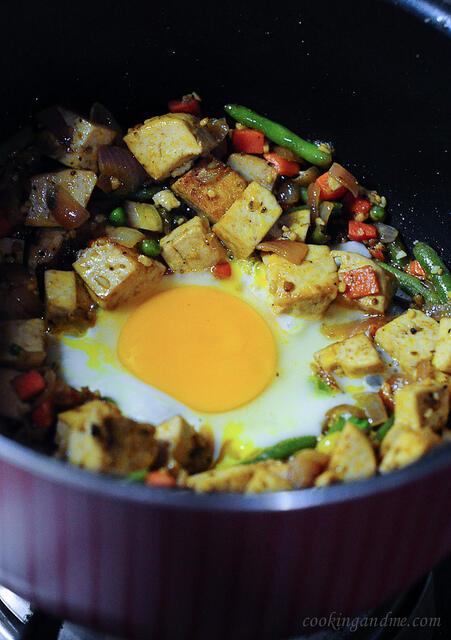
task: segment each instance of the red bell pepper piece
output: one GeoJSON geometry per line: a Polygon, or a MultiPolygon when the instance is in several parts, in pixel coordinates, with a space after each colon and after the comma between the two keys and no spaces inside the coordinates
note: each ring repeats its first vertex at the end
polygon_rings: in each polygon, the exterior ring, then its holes
{"type": "Polygon", "coordinates": [[[226,262],[228,263],[220,263],[212,267],[212,272],[214,276],[218,279],[225,279],[230,277],[231,275],[231,267],[230,263],[226,262]]]}
{"type": "Polygon", "coordinates": [[[320,187],[320,200],[326,200],[328,201],[337,199],[341,197],[346,193],[347,189],[343,185],[333,188],[330,186],[329,179],[329,171],[316,178],[315,184],[320,187]]]}
{"type": "Polygon", "coordinates": [[[159,470],[149,472],[146,477],[146,484],[151,486],[162,487],[176,487],[176,480],[171,474],[166,471],[159,470]]]}
{"type": "Polygon", "coordinates": [[[417,277],[421,279],[426,279],[427,275],[425,271],[421,265],[417,260],[413,260],[409,262],[409,263],[406,270],[409,274],[417,277]]]}
{"type": "Polygon", "coordinates": [[[259,131],[247,128],[242,129],[236,129],[233,131],[232,138],[234,149],[239,152],[254,154],[263,154],[264,151],[265,137],[263,133],[259,131]]]}
{"type": "Polygon", "coordinates": [[[346,289],[345,293],[346,297],[353,299],[361,298],[372,295],[379,295],[381,292],[380,287],[375,270],[369,265],[357,268],[343,273],[342,278],[346,285],[346,289]]]}
{"type": "Polygon", "coordinates": [[[348,224],[348,236],[350,240],[363,242],[364,240],[377,239],[377,230],[375,226],[354,220],[350,220],[348,224]]]}
{"type": "Polygon", "coordinates": [[[54,407],[53,402],[51,398],[47,398],[34,409],[32,413],[32,419],[35,426],[41,429],[48,429],[52,425],[54,418],[54,407]]]}
{"type": "Polygon", "coordinates": [[[10,222],[6,217],[7,216],[4,216],[0,217],[0,238],[7,236],[10,231],[12,227],[11,223],[10,222]]]}
{"type": "Polygon", "coordinates": [[[276,153],[272,152],[263,155],[266,161],[270,163],[276,170],[279,175],[284,175],[288,177],[294,176],[298,174],[300,169],[300,165],[293,161],[288,160],[276,153]]]}
{"type": "Polygon", "coordinates": [[[353,218],[360,221],[365,220],[368,218],[371,207],[371,203],[366,199],[361,197],[353,198],[353,201],[349,207],[353,218]]]}
{"type": "Polygon", "coordinates": [[[173,100],[169,101],[168,106],[170,112],[175,113],[188,113],[197,116],[201,114],[200,102],[195,97],[192,93],[184,96],[181,100],[173,100]]]}
{"type": "Polygon", "coordinates": [[[41,374],[36,370],[31,370],[28,372],[20,375],[14,378],[11,383],[17,394],[21,400],[26,401],[43,391],[46,385],[45,380],[41,374]]]}
{"type": "Polygon", "coordinates": [[[370,254],[371,252],[372,257],[380,261],[385,261],[385,255],[383,250],[379,248],[380,249],[370,249],[370,254]]]}

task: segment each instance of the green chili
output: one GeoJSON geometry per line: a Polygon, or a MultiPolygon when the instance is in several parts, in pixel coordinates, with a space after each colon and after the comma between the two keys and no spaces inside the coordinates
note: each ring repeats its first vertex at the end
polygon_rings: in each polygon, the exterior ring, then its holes
{"type": "Polygon", "coordinates": [[[271,447],[266,448],[261,451],[261,453],[250,459],[242,462],[242,464],[249,464],[274,459],[285,459],[301,449],[308,448],[315,448],[318,439],[314,436],[302,436],[288,439],[280,442],[271,447]]]}
{"type": "Polygon", "coordinates": [[[368,420],[362,418],[358,418],[354,416],[351,416],[345,419],[343,416],[340,416],[332,425],[327,432],[327,436],[335,432],[342,431],[346,423],[347,422],[351,422],[361,430],[366,431],[370,429],[370,424],[368,420]]]}
{"type": "Polygon", "coordinates": [[[409,262],[407,251],[402,241],[398,237],[396,240],[386,245],[388,256],[390,263],[399,268],[399,269],[403,269],[409,262]]]}
{"type": "Polygon", "coordinates": [[[417,278],[398,269],[397,268],[379,261],[376,261],[378,265],[395,276],[401,289],[413,297],[419,295],[423,296],[424,300],[432,304],[438,304],[440,300],[435,292],[431,289],[426,288],[417,278]]]}
{"type": "Polygon", "coordinates": [[[227,104],[224,108],[227,114],[242,124],[250,128],[260,131],[270,140],[281,146],[289,149],[311,163],[323,167],[327,167],[332,163],[331,153],[322,150],[316,145],[303,139],[285,127],[266,118],[241,105],[227,104]]]}
{"type": "Polygon", "coordinates": [[[445,304],[451,301],[451,273],[434,250],[429,246],[422,242],[418,242],[414,245],[413,252],[415,257],[421,265],[431,280],[437,293],[440,302],[445,304]]]}
{"type": "Polygon", "coordinates": [[[374,436],[374,438],[380,442],[381,442],[389,430],[392,426],[394,422],[394,414],[392,414],[377,430],[374,436]]]}

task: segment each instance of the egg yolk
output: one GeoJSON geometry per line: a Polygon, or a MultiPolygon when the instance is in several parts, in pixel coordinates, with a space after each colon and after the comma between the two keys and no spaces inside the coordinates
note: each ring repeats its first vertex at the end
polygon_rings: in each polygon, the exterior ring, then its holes
{"type": "Polygon", "coordinates": [[[122,364],[136,377],[168,394],[184,404],[198,411],[216,413],[234,409],[249,402],[260,395],[274,377],[277,363],[277,351],[275,341],[269,326],[257,312],[237,297],[211,287],[195,286],[185,286],[158,293],[136,309],[125,322],[118,340],[118,356],[122,364]]]}

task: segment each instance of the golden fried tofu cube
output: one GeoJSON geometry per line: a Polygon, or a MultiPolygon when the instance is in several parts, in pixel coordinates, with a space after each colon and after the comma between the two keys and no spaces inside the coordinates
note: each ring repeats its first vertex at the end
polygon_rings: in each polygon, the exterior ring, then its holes
{"type": "Polygon", "coordinates": [[[337,269],[335,263],[331,258],[329,248],[325,246],[308,245],[308,252],[303,262],[299,265],[295,265],[284,258],[274,254],[263,255],[262,259],[266,269],[266,278],[271,299],[271,306],[276,313],[289,313],[294,311],[302,315],[320,315],[326,310],[337,295],[338,288],[337,269]]]}
{"type": "Polygon", "coordinates": [[[46,358],[46,329],[44,321],[40,318],[35,319],[19,320],[0,322],[0,364],[5,365],[10,365],[17,369],[24,370],[41,366],[46,358]]]}
{"type": "Polygon", "coordinates": [[[156,438],[168,444],[167,454],[172,458],[190,473],[197,473],[205,470],[210,466],[212,459],[213,451],[212,442],[205,438],[199,433],[181,416],[178,415],[160,424],[156,428],[156,438]]]}
{"type": "Polygon", "coordinates": [[[386,311],[390,304],[397,287],[396,280],[393,275],[384,270],[371,259],[353,252],[335,250],[331,252],[333,258],[341,263],[338,270],[339,284],[339,299],[344,303],[350,306],[359,308],[367,312],[382,314],[386,311]],[[370,266],[375,272],[380,289],[380,294],[367,296],[356,299],[349,299],[346,295],[345,289],[346,284],[342,276],[347,272],[366,266],[370,266]]]}
{"type": "Polygon", "coordinates": [[[160,244],[163,258],[173,272],[181,273],[204,270],[226,260],[226,251],[217,238],[210,229],[207,222],[197,216],[176,228],[169,234],[161,239],[160,244]]]}
{"type": "Polygon", "coordinates": [[[68,145],[64,144],[60,144],[52,133],[46,131],[44,135],[44,141],[45,149],[49,156],[56,159],[68,167],[88,169],[92,171],[96,172],[98,168],[98,151],[100,146],[112,144],[116,136],[116,132],[108,127],[90,121],[71,111],[58,107],[58,109],[70,131],[72,135],[68,145]]]}
{"type": "Polygon", "coordinates": [[[50,189],[54,186],[60,186],[65,188],[76,201],[84,207],[86,207],[97,181],[97,176],[93,171],[72,169],[66,169],[56,172],[37,175],[32,178],[28,212],[25,221],[26,226],[49,227],[59,227],[58,223],[51,214],[47,202],[47,198],[50,189]]]}
{"type": "Polygon", "coordinates": [[[91,305],[90,299],[79,276],[73,271],[64,271],[48,269],[44,274],[44,279],[46,306],[46,318],[51,321],[67,320],[78,315],[82,315],[88,312],[91,305]]]}
{"type": "Polygon", "coordinates": [[[242,194],[247,186],[246,181],[237,173],[218,159],[211,157],[200,160],[195,167],[186,173],[172,185],[173,191],[201,216],[207,217],[212,223],[216,223],[242,194]]]}
{"type": "Polygon", "coordinates": [[[214,469],[190,476],[185,481],[186,486],[198,492],[211,492],[218,491],[241,492],[247,491],[249,486],[253,492],[259,492],[267,490],[286,489],[291,488],[291,484],[286,479],[288,471],[288,465],[279,461],[265,461],[253,464],[241,465],[223,469],[214,469]],[[255,482],[252,486],[251,482],[255,475],[257,477],[255,482]],[[259,475],[262,470],[264,475],[259,475]]]}
{"type": "Polygon", "coordinates": [[[124,417],[114,404],[100,400],[93,400],[73,409],[63,412],[58,415],[56,440],[59,446],[59,455],[66,458],[74,465],[94,471],[100,471],[116,474],[127,474],[139,469],[148,469],[157,457],[158,446],[154,436],[155,428],[149,424],[136,422],[124,417]]]}
{"type": "Polygon", "coordinates": [[[440,319],[438,338],[436,345],[435,353],[433,357],[432,363],[438,370],[451,375],[451,318],[446,318],[444,317],[440,319]]]}
{"type": "Polygon", "coordinates": [[[280,216],[282,210],[275,197],[270,191],[254,181],[249,185],[214,226],[213,231],[233,253],[235,258],[247,258],[254,250],[280,216]]]}
{"type": "Polygon", "coordinates": [[[330,457],[325,453],[312,449],[304,449],[295,454],[288,462],[288,477],[294,488],[307,488],[313,486],[317,477],[327,468],[330,457]]]}
{"type": "Polygon", "coordinates": [[[27,264],[33,269],[41,265],[49,265],[56,259],[63,248],[64,242],[69,236],[69,232],[61,228],[41,228],[38,231],[34,240],[29,247],[27,264]]]}
{"type": "Polygon", "coordinates": [[[227,160],[228,165],[243,178],[249,183],[255,181],[265,188],[271,191],[277,178],[277,172],[274,167],[267,163],[265,159],[251,154],[239,153],[232,153],[227,160]]]}
{"type": "MultiPolygon", "coordinates": [[[[381,464],[379,466],[379,471],[383,473],[391,471],[405,466],[414,462],[424,455],[427,451],[440,442],[440,438],[429,428],[425,428],[419,431],[403,426],[403,428],[395,431],[390,441],[390,446],[386,448],[381,464]]],[[[392,432],[395,427],[394,425],[382,442],[384,442],[392,432]]]]}
{"type": "Polygon", "coordinates": [[[278,219],[278,225],[281,229],[278,237],[282,239],[286,238],[293,241],[305,241],[310,225],[310,211],[307,209],[299,209],[283,215],[278,219]]]}
{"type": "Polygon", "coordinates": [[[180,203],[176,197],[171,189],[162,189],[153,196],[153,202],[157,205],[163,207],[166,211],[170,211],[179,207],[180,203]]]}
{"type": "Polygon", "coordinates": [[[423,360],[431,361],[434,354],[439,334],[439,324],[419,310],[409,309],[404,313],[378,329],[375,335],[375,342],[394,359],[398,361],[402,370],[408,373],[423,360]]]}
{"type": "Polygon", "coordinates": [[[165,267],[159,262],[145,256],[138,255],[135,251],[126,248],[106,237],[102,237],[92,242],[90,246],[80,252],[78,259],[72,266],[85,283],[91,296],[98,305],[106,309],[113,309],[122,304],[135,298],[143,298],[149,295],[155,290],[165,271],[165,267]]]}
{"type": "Polygon", "coordinates": [[[124,139],[128,147],[150,176],[157,181],[165,180],[177,169],[185,165],[199,156],[207,153],[216,146],[217,142],[205,128],[200,126],[198,118],[190,114],[180,113],[170,113],[152,118],[130,129],[124,139]]]}
{"type": "Polygon", "coordinates": [[[430,428],[434,430],[440,429],[446,425],[449,412],[449,395],[446,382],[441,384],[437,382],[426,380],[422,382],[416,382],[409,384],[395,392],[395,420],[396,424],[403,424],[408,426],[412,429],[430,428]]]}
{"type": "Polygon", "coordinates": [[[338,438],[330,459],[328,470],[338,480],[346,481],[369,477],[375,474],[377,467],[376,456],[372,445],[368,437],[356,426],[352,423],[348,421],[345,425],[338,438]]]}
{"type": "Polygon", "coordinates": [[[351,337],[327,346],[314,354],[314,358],[320,368],[328,372],[336,371],[347,377],[361,377],[368,375],[383,372],[384,364],[377,351],[371,339],[363,333],[359,333],[351,337]]]}

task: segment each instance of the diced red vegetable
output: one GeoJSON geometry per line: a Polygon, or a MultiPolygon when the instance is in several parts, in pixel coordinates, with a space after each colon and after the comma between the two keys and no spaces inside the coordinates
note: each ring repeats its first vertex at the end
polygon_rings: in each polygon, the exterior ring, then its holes
{"type": "Polygon", "coordinates": [[[54,407],[53,402],[51,398],[47,398],[34,409],[32,413],[32,418],[34,425],[40,429],[48,429],[52,425],[54,418],[54,407]]]}
{"type": "Polygon", "coordinates": [[[378,260],[383,261],[385,260],[385,255],[383,250],[379,248],[380,249],[370,249],[370,254],[371,252],[372,257],[378,260]]]}
{"type": "Polygon", "coordinates": [[[286,159],[274,152],[270,152],[263,155],[266,161],[270,163],[276,170],[279,175],[284,175],[290,177],[292,177],[298,174],[301,166],[297,163],[286,159]]]}
{"type": "Polygon", "coordinates": [[[350,240],[363,242],[364,240],[377,239],[377,230],[375,226],[354,220],[350,220],[348,224],[348,236],[350,240]]]}
{"type": "Polygon", "coordinates": [[[151,486],[160,487],[168,487],[168,488],[176,486],[176,480],[171,474],[166,471],[159,470],[149,472],[146,477],[146,484],[151,486]]]}
{"type": "Polygon", "coordinates": [[[320,189],[320,200],[333,200],[337,199],[341,197],[346,193],[347,189],[342,185],[337,186],[339,187],[331,187],[329,178],[330,178],[328,171],[317,178],[316,183],[320,189]]]}
{"type": "Polygon", "coordinates": [[[380,287],[375,270],[369,265],[345,272],[344,272],[342,277],[346,285],[345,295],[349,298],[356,299],[372,295],[379,295],[381,292],[380,287]]]}
{"type": "Polygon", "coordinates": [[[212,267],[212,272],[214,276],[218,279],[225,279],[230,277],[231,275],[231,267],[230,263],[226,262],[228,263],[220,263],[212,267]]]}
{"type": "Polygon", "coordinates": [[[417,277],[421,279],[426,279],[427,275],[425,271],[421,265],[418,261],[419,260],[414,260],[410,261],[406,269],[409,274],[417,277]]]}
{"type": "Polygon", "coordinates": [[[4,216],[3,216],[1,217],[0,218],[0,238],[3,237],[7,236],[12,227],[12,226],[9,220],[4,216]]]}
{"type": "Polygon", "coordinates": [[[242,129],[236,129],[233,131],[232,140],[235,151],[252,154],[263,154],[264,151],[265,137],[263,133],[259,131],[247,128],[242,129]]]}
{"type": "Polygon", "coordinates": [[[200,103],[193,94],[189,94],[184,96],[181,100],[173,100],[169,101],[168,106],[170,112],[175,113],[188,113],[197,116],[199,116],[201,112],[200,103]]]}
{"type": "Polygon", "coordinates": [[[367,220],[372,204],[366,199],[361,197],[353,198],[351,194],[351,197],[353,200],[349,207],[353,218],[359,221],[367,220]]]}
{"type": "Polygon", "coordinates": [[[21,400],[26,401],[43,391],[46,385],[44,378],[37,370],[32,370],[14,378],[11,383],[17,394],[21,400]]]}

